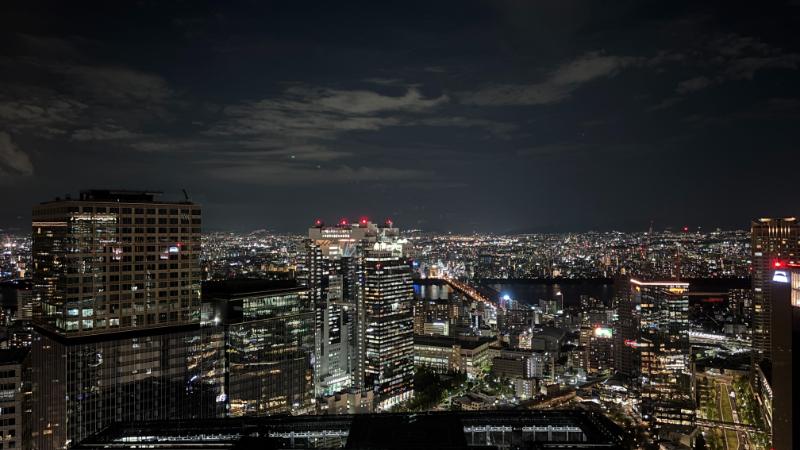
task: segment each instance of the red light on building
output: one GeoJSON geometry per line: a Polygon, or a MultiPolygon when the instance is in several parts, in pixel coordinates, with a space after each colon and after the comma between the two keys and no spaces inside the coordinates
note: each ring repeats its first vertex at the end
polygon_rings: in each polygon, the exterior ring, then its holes
{"type": "Polygon", "coordinates": [[[360,220],[360,224],[362,225],[366,225],[368,222],[368,218],[364,217],[363,216],[360,220]]]}
{"type": "Polygon", "coordinates": [[[781,261],[775,261],[774,260],[773,265],[775,268],[779,268],[783,267],[783,262],[781,261]]]}
{"type": "Polygon", "coordinates": [[[322,225],[322,221],[320,219],[316,219],[314,223],[316,227],[317,226],[321,226],[322,225]]]}
{"type": "Polygon", "coordinates": [[[688,232],[689,229],[688,226],[684,226],[683,228],[683,232],[688,232]]]}
{"type": "Polygon", "coordinates": [[[342,218],[344,219],[341,219],[340,224],[341,225],[343,226],[348,225],[349,222],[348,221],[346,218],[342,218]]]}

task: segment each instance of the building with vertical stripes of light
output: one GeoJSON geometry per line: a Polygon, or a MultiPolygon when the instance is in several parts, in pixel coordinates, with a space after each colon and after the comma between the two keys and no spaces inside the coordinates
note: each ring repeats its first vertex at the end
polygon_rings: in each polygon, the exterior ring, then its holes
{"type": "Polygon", "coordinates": [[[411,269],[400,248],[390,243],[377,243],[365,250],[363,257],[363,271],[362,302],[365,313],[364,339],[365,381],[367,388],[375,390],[378,395],[380,409],[386,409],[400,402],[410,399],[413,394],[413,316],[412,312],[413,288],[411,269]]]}

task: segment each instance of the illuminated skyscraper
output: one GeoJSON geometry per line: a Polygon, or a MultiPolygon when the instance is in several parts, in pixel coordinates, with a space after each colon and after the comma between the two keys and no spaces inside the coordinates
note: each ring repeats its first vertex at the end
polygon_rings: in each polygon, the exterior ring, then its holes
{"type": "Polygon", "coordinates": [[[772,447],[776,449],[793,448],[793,442],[798,441],[798,430],[793,421],[794,410],[799,403],[798,394],[799,390],[793,390],[793,350],[800,342],[800,264],[789,260],[776,260],[773,266],[779,266],[769,271],[770,279],[766,282],[772,305],[770,322],[771,330],[771,384],[773,396],[772,409],[772,447]]]}
{"type": "Polygon", "coordinates": [[[254,279],[238,279],[205,283],[203,287],[203,321],[219,327],[225,344],[225,355],[220,364],[224,366],[224,392],[218,401],[226,404],[227,415],[232,417],[306,413],[310,411],[314,397],[312,356],[314,349],[314,316],[305,287],[298,287],[294,280],[271,281],[254,279]]]}
{"type": "Polygon", "coordinates": [[[364,325],[363,329],[365,384],[366,388],[375,390],[379,397],[379,408],[386,409],[413,396],[413,317],[412,313],[413,291],[413,284],[410,266],[402,253],[402,248],[394,244],[378,242],[364,252],[362,259],[362,271],[363,281],[360,301],[364,311],[364,325]]]}
{"type": "Polygon", "coordinates": [[[633,303],[639,307],[639,340],[634,345],[639,351],[640,368],[639,373],[642,418],[654,429],[687,428],[692,427],[694,423],[695,406],[692,391],[692,375],[690,362],[689,327],[689,310],[688,283],[673,281],[642,281],[631,279],[633,303]]]}
{"type": "Polygon", "coordinates": [[[82,192],[79,199],[60,199],[39,204],[33,208],[32,227],[33,280],[41,295],[39,322],[58,334],[74,337],[121,331],[198,323],[200,300],[200,243],[201,211],[198,205],[188,202],[157,202],[154,193],[145,192],[92,190],[82,192]]]}
{"type": "Polygon", "coordinates": [[[95,190],[82,192],[78,199],[59,199],[33,207],[33,280],[42,302],[34,306],[35,323],[31,354],[32,392],[32,447],[38,449],[67,447],[117,421],[212,417],[222,412],[215,400],[220,395],[220,369],[213,364],[220,357],[221,346],[210,330],[200,328],[200,207],[190,202],[162,202],[149,192],[95,190]]]}
{"type": "Polygon", "coordinates": [[[402,251],[402,243],[399,239],[399,230],[389,222],[381,226],[362,218],[357,224],[342,220],[334,226],[326,226],[319,220],[310,228],[306,248],[307,283],[311,301],[315,311],[316,336],[315,351],[315,388],[317,396],[325,396],[350,388],[365,389],[365,312],[362,300],[364,279],[363,275],[364,253],[377,242],[394,242],[399,244],[402,251]]]}
{"type": "Polygon", "coordinates": [[[630,278],[625,276],[617,276],[614,281],[614,307],[617,312],[617,319],[614,325],[614,368],[618,374],[622,375],[629,381],[628,386],[638,392],[638,380],[640,368],[639,354],[637,346],[639,335],[639,312],[636,306],[631,287],[630,278]]]}
{"type": "Polygon", "coordinates": [[[794,217],[787,218],[762,218],[752,221],[751,230],[753,309],[753,348],[757,351],[760,358],[771,359],[771,331],[770,327],[771,309],[771,302],[769,290],[770,275],[775,261],[797,259],[800,255],[800,226],[794,217]]]}

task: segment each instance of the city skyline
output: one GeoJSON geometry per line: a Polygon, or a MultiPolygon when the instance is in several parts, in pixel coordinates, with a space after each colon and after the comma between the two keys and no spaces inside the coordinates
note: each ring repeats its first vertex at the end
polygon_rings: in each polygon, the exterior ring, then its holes
{"type": "Polygon", "coordinates": [[[795,215],[790,189],[793,127],[799,112],[797,70],[800,65],[800,44],[793,26],[800,10],[793,2],[772,2],[757,9],[733,4],[620,2],[610,5],[576,1],[541,4],[486,2],[386,5],[364,4],[306,7],[237,3],[180,5],[145,2],[112,8],[99,3],[80,5],[3,5],[0,104],[0,186],[9,193],[0,214],[0,227],[25,229],[33,202],[86,188],[154,188],[179,195],[182,188],[207,211],[206,230],[299,230],[315,217],[391,217],[409,227],[439,231],[537,232],[600,230],[646,230],[652,220],[656,227],[745,228],[751,218],[795,215]]]}
{"type": "Polygon", "coordinates": [[[800,0],[773,0],[759,5],[730,2],[456,0],[391,2],[153,1],[120,2],[32,0],[0,4],[0,369],[0,450],[75,450],[100,448],[475,449],[785,450],[800,438],[793,417],[799,391],[793,389],[794,346],[800,341],[800,210],[796,195],[800,104],[800,0]]]}
{"type": "Polygon", "coordinates": [[[293,448],[358,448],[360,438],[368,448],[429,448],[437,445],[423,433],[402,445],[381,435],[360,437],[359,420],[374,428],[387,417],[415,424],[419,414],[455,425],[455,448],[486,444],[504,448],[516,439],[567,443],[568,448],[654,448],[658,445],[691,445],[707,449],[769,448],[770,443],[792,446],[791,375],[786,372],[800,321],[796,218],[761,218],[753,221],[750,231],[603,233],[548,235],[457,235],[402,231],[393,220],[313,221],[306,235],[202,233],[203,207],[186,199],[168,203],[149,191],[86,190],[79,195],[35,204],[30,238],[6,236],[0,256],[0,320],[5,332],[5,348],[0,350],[7,404],[0,412],[9,446],[35,449],[82,448],[126,434],[125,446],[145,442],[170,449],[178,432],[182,443],[205,439],[203,423],[222,428],[212,438],[230,442],[261,435],[253,426],[271,429],[267,434],[293,448]],[[542,416],[525,410],[553,407],[573,415],[572,419],[542,416]],[[514,425],[497,427],[508,409],[515,413],[514,425]],[[246,436],[235,431],[247,419],[246,436]],[[28,395],[31,409],[20,412],[28,395]],[[269,416],[284,417],[278,425],[269,416]]]}

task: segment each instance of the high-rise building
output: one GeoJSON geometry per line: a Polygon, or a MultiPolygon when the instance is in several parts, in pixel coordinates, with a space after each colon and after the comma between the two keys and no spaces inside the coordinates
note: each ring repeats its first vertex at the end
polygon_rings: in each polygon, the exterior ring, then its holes
{"type": "Polygon", "coordinates": [[[313,387],[314,315],[307,294],[307,288],[297,286],[294,280],[273,281],[252,279],[238,279],[205,283],[203,287],[203,322],[222,328],[224,347],[224,392],[219,400],[226,405],[227,415],[232,417],[280,414],[298,414],[310,412],[313,408],[314,391],[313,387]]]}
{"type": "Polygon", "coordinates": [[[356,369],[358,364],[356,323],[357,317],[357,276],[356,261],[363,241],[377,236],[377,228],[368,223],[351,224],[346,219],[333,226],[326,226],[319,220],[309,229],[306,250],[307,285],[309,289],[309,296],[315,315],[315,331],[314,385],[317,397],[324,397],[354,387],[360,387],[363,383],[363,377],[356,369]]]}
{"type": "Polygon", "coordinates": [[[362,333],[365,388],[376,390],[379,398],[379,408],[386,409],[413,396],[413,318],[412,314],[413,286],[411,267],[402,252],[402,246],[394,243],[386,242],[378,242],[366,249],[360,259],[362,282],[359,309],[364,311],[362,326],[358,330],[362,333]]]}
{"type": "Polygon", "coordinates": [[[800,344],[800,263],[784,260],[774,260],[771,276],[767,282],[771,304],[771,364],[772,412],[772,447],[776,449],[793,448],[793,442],[798,440],[798,430],[793,421],[794,410],[799,403],[798,390],[793,390],[793,349],[800,344]]]}
{"type": "Polygon", "coordinates": [[[33,280],[41,295],[39,316],[41,324],[64,336],[83,336],[110,332],[198,323],[200,300],[200,207],[190,202],[160,202],[150,192],[92,190],[82,192],[78,199],[57,199],[33,207],[32,228],[33,280]]]}
{"type": "Polygon", "coordinates": [[[786,218],[760,218],[752,221],[751,228],[752,274],[753,304],[753,347],[759,359],[771,359],[771,342],[772,334],[770,328],[771,308],[772,304],[769,291],[770,276],[775,261],[797,259],[800,255],[800,225],[795,217],[786,218]]]}
{"type": "Polygon", "coordinates": [[[200,207],[188,201],[174,202],[159,201],[152,192],[95,190],[82,192],[78,199],[57,199],[33,207],[32,240],[33,279],[40,303],[34,305],[34,329],[31,364],[32,448],[40,449],[69,447],[116,421],[214,417],[223,412],[219,403],[221,344],[212,330],[200,328],[200,207]]]}
{"type": "MultiPolygon", "coordinates": [[[[374,389],[373,380],[368,384],[365,378],[367,371],[367,307],[365,303],[367,277],[366,255],[374,250],[375,245],[388,245],[397,252],[398,259],[405,255],[406,242],[399,237],[399,231],[389,220],[381,226],[362,218],[357,224],[344,220],[332,226],[327,226],[318,220],[309,230],[306,251],[307,284],[311,301],[315,311],[316,336],[315,351],[315,388],[317,396],[322,397],[349,389],[374,389]]],[[[409,339],[409,349],[414,343],[409,339]]],[[[410,268],[408,274],[410,281],[410,268]]]]}
{"type": "Polygon", "coordinates": [[[642,418],[655,430],[686,429],[693,426],[695,410],[690,359],[689,330],[689,310],[688,283],[675,281],[642,281],[631,279],[633,303],[640,309],[639,326],[639,340],[634,345],[639,351],[640,368],[639,373],[642,418]]]}
{"type": "Polygon", "coordinates": [[[638,381],[640,368],[639,355],[637,346],[639,337],[639,312],[636,307],[632,293],[630,278],[620,275],[614,279],[614,307],[617,313],[617,319],[614,324],[614,370],[628,381],[628,386],[634,393],[638,391],[638,381]]]}
{"type": "Polygon", "coordinates": [[[613,330],[606,326],[597,325],[592,330],[586,350],[586,371],[593,374],[608,371],[613,368],[613,353],[614,349],[613,330]]]}

